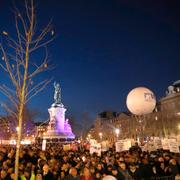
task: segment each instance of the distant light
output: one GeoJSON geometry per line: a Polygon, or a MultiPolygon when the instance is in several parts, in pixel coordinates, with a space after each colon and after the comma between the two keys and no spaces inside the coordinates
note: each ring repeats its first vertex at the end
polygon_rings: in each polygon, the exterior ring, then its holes
{"type": "Polygon", "coordinates": [[[3,31],[2,34],[6,36],[8,36],[8,33],[5,31],[3,31]]]}
{"type": "Polygon", "coordinates": [[[178,112],[177,115],[180,115],[180,112],[178,112]]]}
{"type": "Polygon", "coordinates": [[[46,62],[44,65],[44,68],[47,68],[48,66],[48,64],[46,62]]]}
{"type": "Polygon", "coordinates": [[[118,135],[120,132],[120,130],[119,129],[115,129],[115,133],[118,135]]]}
{"type": "Polygon", "coordinates": [[[18,132],[19,131],[19,127],[16,127],[16,131],[18,132]]]}
{"type": "Polygon", "coordinates": [[[52,30],[51,33],[52,37],[55,33],[54,30],[52,30]]]}
{"type": "Polygon", "coordinates": [[[158,119],[158,117],[156,115],[155,118],[156,122],[158,119]]]}

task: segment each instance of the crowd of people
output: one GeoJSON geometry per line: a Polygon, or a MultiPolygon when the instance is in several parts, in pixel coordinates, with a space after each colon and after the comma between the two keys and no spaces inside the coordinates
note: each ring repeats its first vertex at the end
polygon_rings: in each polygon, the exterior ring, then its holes
{"type": "MultiPolygon", "coordinates": [[[[102,180],[100,179],[107,180],[139,180],[158,179],[162,178],[167,179],[174,179],[178,176],[180,172],[180,168],[178,160],[178,154],[171,153],[167,151],[162,150],[158,150],[153,152],[142,152],[140,148],[136,145],[129,149],[129,151],[119,152],[117,153],[114,148],[108,149],[110,151],[102,152],[100,157],[96,153],[91,154],[84,146],[78,146],[78,150],[71,150],[67,151],[63,150],[62,145],[55,144],[47,146],[45,151],[42,150],[40,146],[36,145],[30,146],[25,146],[21,147],[19,163],[19,179],[22,180],[102,180]]],[[[9,146],[0,146],[0,179],[6,180],[10,180],[14,178],[15,149],[15,147],[9,146]]]]}

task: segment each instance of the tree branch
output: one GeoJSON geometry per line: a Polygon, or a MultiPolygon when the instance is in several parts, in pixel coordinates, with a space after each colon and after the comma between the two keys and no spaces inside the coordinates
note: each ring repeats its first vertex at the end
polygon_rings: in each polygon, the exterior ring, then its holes
{"type": "Polygon", "coordinates": [[[33,88],[31,89],[27,95],[27,100],[24,102],[29,103],[27,102],[33,98],[31,97],[34,97],[36,95],[46,87],[52,80],[52,79],[48,80],[45,80],[39,83],[33,88]],[[33,95],[30,95],[31,94],[33,95]]]}

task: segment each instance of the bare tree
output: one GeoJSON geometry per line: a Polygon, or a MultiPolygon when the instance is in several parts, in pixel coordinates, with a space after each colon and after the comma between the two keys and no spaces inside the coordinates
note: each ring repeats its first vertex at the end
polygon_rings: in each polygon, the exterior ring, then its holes
{"type": "Polygon", "coordinates": [[[3,69],[10,79],[11,85],[7,86],[6,84],[0,85],[0,90],[3,94],[9,98],[15,108],[15,112],[11,109],[5,103],[4,105],[6,109],[18,119],[18,125],[19,129],[18,134],[16,149],[15,172],[15,180],[19,179],[18,178],[19,156],[21,137],[22,132],[23,112],[25,105],[37,94],[44,89],[51,80],[47,79],[37,82],[36,76],[45,71],[50,69],[48,60],[49,58],[47,50],[47,46],[54,38],[54,32],[52,29],[51,22],[46,25],[43,29],[37,32],[36,24],[36,17],[35,8],[33,0],[25,1],[25,15],[23,15],[16,7],[14,12],[15,14],[15,18],[16,36],[12,37],[6,30],[2,32],[4,38],[0,45],[2,56],[2,61],[0,64],[1,68],[3,69]],[[44,57],[41,59],[35,59],[34,53],[41,48],[44,48],[45,53],[43,53],[44,57]]]}
{"type": "Polygon", "coordinates": [[[90,119],[89,114],[86,112],[85,111],[82,115],[81,126],[82,126],[81,131],[81,136],[84,140],[86,138],[88,130],[90,127],[90,123],[89,125],[90,119]]]}

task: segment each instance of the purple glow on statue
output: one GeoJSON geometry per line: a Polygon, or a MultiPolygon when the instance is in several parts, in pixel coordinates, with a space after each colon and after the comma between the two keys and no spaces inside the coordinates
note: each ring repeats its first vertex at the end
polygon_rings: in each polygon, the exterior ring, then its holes
{"type": "Polygon", "coordinates": [[[75,137],[73,133],[72,132],[71,126],[68,121],[68,119],[65,120],[65,116],[66,108],[65,110],[64,106],[59,106],[61,107],[52,107],[48,110],[50,115],[50,121],[48,126],[47,135],[49,134],[50,135],[56,134],[57,135],[65,136],[67,138],[73,138],[75,137]]]}
{"type": "Polygon", "coordinates": [[[64,132],[64,127],[65,117],[65,113],[66,109],[63,107],[59,107],[55,109],[56,113],[57,127],[56,127],[59,132],[64,132]]]}

